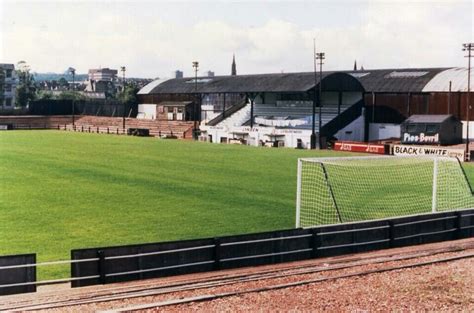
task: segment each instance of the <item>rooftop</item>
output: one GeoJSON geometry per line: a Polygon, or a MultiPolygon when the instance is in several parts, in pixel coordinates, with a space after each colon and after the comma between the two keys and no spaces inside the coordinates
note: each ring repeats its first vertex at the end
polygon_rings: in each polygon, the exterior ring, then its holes
{"type": "Polygon", "coordinates": [[[441,123],[449,119],[454,118],[456,118],[452,115],[446,115],[413,115],[404,121],[404,123],[441,123]]]}
{"type": "MultiPolygon", "coordinates": [[[[139,94],[168,93],[195,93],[196,84],[199,93],[245,93],[268,92],[306,92],[319,84],[319,73],[315,76],[313,72],[305,72],[301,73],[285,73],[206,77],[198,77],[196,81],[193,77],[172,79],[161,81],[154,81],[140,90],[139,94]]],[[[323,72],[323,80],[338,74],[338,79],[349,81],[344,75],[348,74],[356,79],[362,85],[366,92],[398,93],[445,92],[449,91],[449,81],[452,86],[452,91],[467,91],[467,68],[404,68],[402,69],[383,69],[352,71],[323,72]]],[[[474,70],[470,75],[474,81],[474,70]]]]}
{"type": "MultiPolygon", "coordinates": [[[[225,76],[207,77],[189,78],[179,78],[167,80],[156,85],[152,88],[145,87],[149,94],[164,93],[195,93],[197,88],[198,93],[247,93],[270,92],[305,92],[315,87],[319,82],[319,75],[315,76],[313,72],[307,73],[262,74],[250,75],[225,76]]],[[[350,90],[361,90],[362,88],[358,80],[352,76],[345,73],[323,72],[323,85],[328,88],[345,87],[350,88],[350,90]]],[[[141,89],[139,94],[144,94],[141,89]]],[[[153,82],[150,84],[157,84],[153,82]]]]}

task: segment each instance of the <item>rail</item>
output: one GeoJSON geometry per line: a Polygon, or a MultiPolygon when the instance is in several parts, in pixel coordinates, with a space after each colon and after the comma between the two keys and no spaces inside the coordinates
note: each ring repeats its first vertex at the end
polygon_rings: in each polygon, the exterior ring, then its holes
{"type": "Polygon", "coordinates": [[[212,126],[214,126],[221,122],[225,119],[229,117],[236,112],[243,108],[247,105],[247,102],[245,101],[241,101],[241,102],[232,106],[223,113],[220,113],[219,115],[207,122],[207,125],[212,126]]]}
{"type": "Polygon", "coordinates": [[[79,286],[137,279],[143,277],[130,275],[158,272],[146,278],[182,273],[193,273],[197,271],[231,268],[260,264],[268,264],[291,260],[300,260],[324,256],[331,256],[375,249],[406,246],[412,244],[462,238],[474,236],[474,210],[468,211],[447,212],[343,225],[323,226],[310,229],[297,229],[264,233],[223,237],[168,243],[160,243],[143,246],[116,247],[75,250],[71,253],[73,259],[67,260],[40,262],[22,261],[26,264],[0,265],[0,272],[18,269],[29,269],[35,273],[37,267],[70,264],[73,269],[73,277],[38,281],[5,281],[0,278],[0,296],[5,288],[28,286],[37,286],[69,282],[79,286]],[[126,249],[148,249],[151,251],[131,253],[126,249]]]}

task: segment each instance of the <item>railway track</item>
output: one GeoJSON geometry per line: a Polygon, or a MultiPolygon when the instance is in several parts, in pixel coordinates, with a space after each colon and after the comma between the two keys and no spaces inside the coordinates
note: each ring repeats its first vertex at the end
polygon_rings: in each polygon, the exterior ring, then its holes
{"type": "Polygon", "coordinates": [[[214,299],[244,294],[285,288],[331,280],[371,274],[439,263],[474,257],[474,240],[461,243],[452,243],[439,248],[420,248],[415,251],[400,255],[400,252],[389,252],[382,254],[338,257],[321,260],[316,259],[301,265],[281,265],[273,269],[254,269],[240,270],[236,273],[214,273],[203,278],[174,280],[169,282],[157,282],[137,283],[130,286],[105,287],[95,291],[87,290],[83,292],[76,288],[72,294],[55,295],[46,294],[28,299],[14,299],[0,306],[0,310],[7,311],[45,310],[110,302],[113,307],[113,302],[128,299],[157,296],[168,296],[167,300],[153,302],[143,305],[133,306],[122,309],[118,308],[114,311],[131,311],[186,303],[198,301],[209,301],[214,299]],[[201,295],[180,297],[175,295],[184,292],[200,292],[225,286],[234,286],[236,290],[223,292],[206,293],[201,295]],[[322,274],[326,276],[309,279],[297,279],[289,283],[271,282],[282,278],[303,276],[301,275],[322,274]],[[240,288],[242,283],[257,282],[268,282],[266,286],[255,288],[240,288]],[[358,270],[357,267],[370,266],[375,267],[368,270],[358,270]],[[438,256],[435,260],[415,261],[421,258],[431,258],[438,256]],[[458,253],[458,255],[446,257],[440,257],[438,255],[458,253]],[[390,266],[383,265],[390,262],[403,263],[390,266]],[[340,274],[331,273],[344,270],[352,272],[340,274]]]}
{"type": "Polygon", "coordinates": [[[110,313],[115,312],[130,312],[163,307],[168,306],[204,301],[210,301],[221,298],[243,295],[244,294],[269,291],[305,285],[340,279],[363,276],[371,274],[381,273],[389,271],[399,270],[448,262],[474,257],[474,253],[471,253],[454,257],[442,258],[426,262],[419,262],[407,265],[388,267],[374,270],[360,271],[354,273],[321,278],[308,280],[304,280],[290,283],[272,285],[260,288],[254,288],[236,291],[197,296],[150,303],[118,308],[112,310],[102,311],[110,313]]]}

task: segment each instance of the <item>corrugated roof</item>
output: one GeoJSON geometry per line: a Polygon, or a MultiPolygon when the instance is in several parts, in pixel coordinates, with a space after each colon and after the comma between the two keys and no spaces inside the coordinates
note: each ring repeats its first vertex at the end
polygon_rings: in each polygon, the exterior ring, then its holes
{"type": "MultiPolygon", "coordinates": [[[[314,73],[287,73],[285,74],[267,74],[249,75],[227,76],[205,77],[198,77],[197,82],[198,93],[221,93],[226,92],[233,93],[256,92],[304,92],[314,87],[315,83],[314,73]]],[[[195,93],[195,78],[181,78],[179,79],[172,79],[162,83],[153,88],[151,93],[195,93]]],[[[323,78],[332,73],[324,72],[323,78]]],[[[316,81],[319,82],[319,74],[316,81]]]]}
{"type": "MultiPolygon", "coordinates": [[[[454,77],[458,77],[455,84],[467,89],[467,77],[465,83],[462,77],[465,70],[457,70],[453,68],[407,68],[403,69],[384,69],[353,71],[323,72],[323,80],[335,74],[349,74],[358,80],[366,92],[379,92],[396,93],[440,91],[444,89],[429,86],[447,86],[450,78],[454,82],[454,77]]],[[[220,93],[279,92],[306,92],[315,86],[315,79],[313,71],[304,73],[266,74],[208,77],[197,77],[198,93],[220,93]]],[[[169,79],[161,83],[154,81],[140,90],[140,94],[149,93],[195,93],[195,82],[194,78],[169,79]]],[[[319,83],[319,73],[316,82],[319,83]]]]}
{"type": "Polygon", "coordinates": [[[171,78],[165,78],[163,79],[158,79],[154,80],[143,87],[139,90],[137,94],[150,94],[153,89],[160,84],[170,79],[171,78]]]}
{"type": "Polygon", "coordinates": [[[445,121],[446,120],[453,118],[453,115],[413,115],[404,121],[404,123],[441,123],[445,121]]]}
{"type": "Polygon", "coordinates": [[[447,69],[445,68],[410,68],[408,69],[390,69],[368,70],[353,72],[347,72],[350,74],[358,78],[367,92],[384,92],[391,93],[404,92],[402,93],[411,92],[422,92],[423,89],[428,82],[439,73],[447,69]]]}
{"type": "MultiPolygon", "coordinates": [[[[449,92],[449,83],[451,80],[452,84],[451,90],[454,92],[459,91],[467,92],[468,68],[450,68],[452,69],[447,69],[439,73],[424,86],[423,92],[449,92]]],[[[472,82],[474,82],[474,70],[471,70],[470,76],[472,82]]]]}

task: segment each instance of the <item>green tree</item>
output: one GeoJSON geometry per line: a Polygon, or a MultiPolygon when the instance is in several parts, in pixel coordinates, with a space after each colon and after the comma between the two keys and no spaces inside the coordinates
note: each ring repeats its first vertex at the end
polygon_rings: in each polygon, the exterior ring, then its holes
{"type": "Polygon", "coordinates": [[[67,87],[65,88],[69,87],[69,83],[67,81],[64,77],[61,77],[58,81],[59,86],[62,87],[67,87]]]}
{"type": "Polygon", "coordinates": [[[53,96],[52,92],[45,90],[40,90],[37,94],[37,99],[42,100],[49,100],[54,99],[54,94],[53,96]]]}
{"type": "Polygon", "coordinates": [[[74,100],[76,101],[81,100],[85,100],[86,98],[85,96],[78,92],[74,91],[63,91],[56,97],[60,100],[74,100]]]}
{"type": "Polygon", "coordinates": [[[119,93],[117,97],[119,101],[123,104],[125,108],[129,108],[137,105],[138,101],[137,94],[139,90],[136,86],[127,85],[122,92],[119,93]]]}
{"type": "Polygon", "coordinates": [[[36,89],[34,85],[34,78],[31,74],[29,65],[24,61],[17,62],[17,70],[16,70],[19,82],[18,86],[16,90],[16,106],[23,107],[27,106],[29,102],[35,99],[35,95],[36,89]]]}

